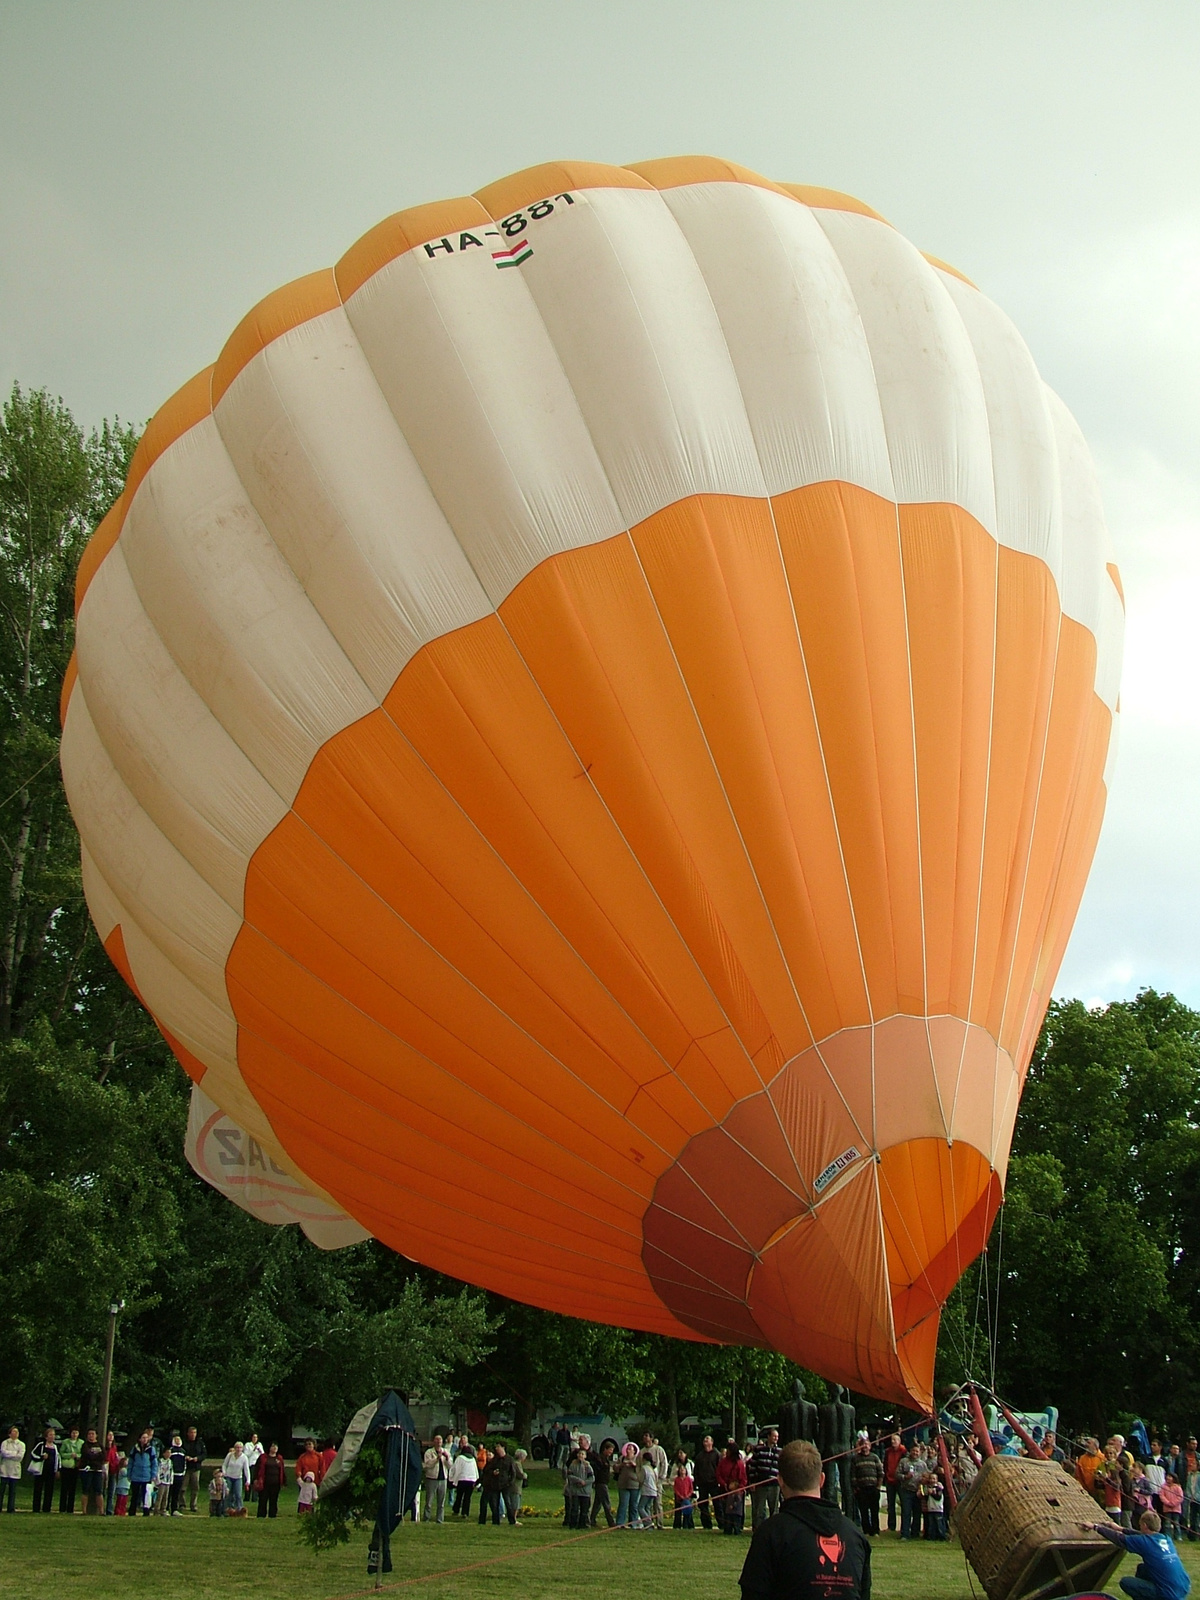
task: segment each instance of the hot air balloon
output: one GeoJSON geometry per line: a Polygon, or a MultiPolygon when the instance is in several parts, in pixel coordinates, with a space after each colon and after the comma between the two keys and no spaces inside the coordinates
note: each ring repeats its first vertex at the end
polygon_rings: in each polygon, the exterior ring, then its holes
{"type": "Polygon", "coordinates": [[[940,1307],[996,1216],[1023,1077],[1095,850],[1117,699],[1123,608],[1086,445],[1008,320],[977,288],[846,195],[774,182],[717,159],[686,157],[632,167],[555,163],[386,219],[326,270],[270,294],[148,425],[121,498],[88,547],[79,572],[76,658],[64,688],[62,760],[91,912],[110,953],[209,1102],[333,1218],[441,1271],[543,1307],[667,1335],[771,1346],[856,1391],[928,1407],[940,1307]]]}

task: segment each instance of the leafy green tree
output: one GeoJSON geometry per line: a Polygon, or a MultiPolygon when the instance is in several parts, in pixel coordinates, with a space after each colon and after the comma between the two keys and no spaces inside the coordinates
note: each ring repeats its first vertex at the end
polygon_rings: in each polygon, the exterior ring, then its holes
{"type": "Polygon", "coordinates": [[[0,1272],[6,1291],[0,1306],[0,1339],[8,1357],[0,1368],[0,1393],[17,1415],[45,1408],[48,1395],[83,1395],[97,1383],[99,1338],[110,1296],[143,1281],[176,1223],[172,1197],[153,1178],[154,1163],[179,1125],[178,1096],[163,1076],[166,1047],[108,963],[87,917],[80,884],[79,847],[57,768],[59,691],[73,643],[74,570],[89,535],[120,490],[137,436],[116,422],[84,436],[61,401],[15,387],[0,413],[0,1272]]]}
{"type": "Polygon", "coordinates": [[[99,1388],[103,1335],[110,1301],[124,1301],[114,1374],[113,1415],[130,1424],[192,1417],[217,1430],[248,1427],[262,1416],[295,1417],[330,1430],[387,1383],[410,1389],[438,1388],[453,1363],[475,1361],[488,1344],[483,1297],[466,1289],[434,1290],[413,1266],[373,1243],[327,1256],[290,1228],[272,1229],[236,1209],[192,1174],[182,1155],[189,1088],[155,1026],[112,967],[88,919],[80,878],[79,845],[57,767],[59,692],[73,644],[74,572],[87,539],[121,490],[137,433],[115,422],[85,435],[60,400],[15,388],[0,412],[0,1276],[0,1407],[31,1423],[52,1411],[84,1418],[99,1388]]]}
{"type": "Polygon", "coordinates": [[[994,1230],[985,1264],[970,1271],[948,1307],[938,1375],[951,1379],[962,1372],[962,1350],[976,1344],[975,1375],[987,1377],[989,1320],[995,1335],[997,1386],[1023,1406],[1059,1405],[1067,1425],[1100,1432],[1122,1413],[1138,1412],[1179,1428],[1191,1428],[1200,1402],[1200,1222],[1200,1016],[1172,997],[1145,990],[1133,1000],[1090,1011],[1079,1001],[1052,1004],[1034,1053],[1015,1133],[1003,1219],[994,1230]]]}
{"type": "Polygon", "coordinates": [[[454,1389],[470,1405],[486,1411],[493,1405],[513,1409],[513,1433],[528,1449],[534,1417],[545,1408],[556,1407],[617,1416],[639,1411],[646,1393],[644,1350],[639,1336],[629,1331],[549,1312],[495,1295],[488,1295],[489,1317],[496,1330],[490,1355],[473,1367],[463,1365],[455,1372],[454,1389]]]}

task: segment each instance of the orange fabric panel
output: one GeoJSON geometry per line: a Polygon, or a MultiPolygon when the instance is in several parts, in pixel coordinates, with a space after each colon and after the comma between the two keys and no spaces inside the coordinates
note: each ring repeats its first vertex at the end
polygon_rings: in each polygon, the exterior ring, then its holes
{"type": "MultiPolygon", "coordinates": [[[[691,955],[559,724],[501,621],[492,617],[433,644],[414,659],[386,701],[386,709],[409,742],[422,786],[430,784],[424,816],[413,816],[410,797],[402,824],[424,851],[438,851],[438,873],[462,862],[472,876],[487,869],[521,886],[599,983],[618,1001],[655,1056],[646,1056],[642,1079],[679,1062],[693,1038],[716,1033],[726,1022],[691,955]],[[463,829],[475,836],[469,851],[449,832],[443,845],[431,823],[463,829]]],[[[506,903],[497,885],[489,896],[492,916],[506,903]]],[[[739,1084],[750,1079],[750,1065],[744,1061],[739,1084]]]]}
{"type": "Polygon", "coordinates": [[[845,211],[870,217],[886,223],[886,219],[863,202],[839,191],[817,186],[783,183],[778,186],[792,196],[811,208],[845,211]]]}
{"type": "MultiPolygon", "coordinates": [[[[97,527],[83,550],[76,573],[74,592],[74,601],[76,616],[94,575],[102,562],[119,538],[128,504],[127,492],[123,491],[97,527]]],[[[65,717],[65,701],[63,708],[65,717]]]]}
{"type": "Polygon", "coordinates": [[[1002,1172],[1015,1081],[993,1030],[1018,1044],[1056,964],[1098,827],[1109,716],[1093,694],[1091,636],[1060,618],[1054,587],[1041,563],[1003,548],[953,506],[897,506],[847,484],[820,484],[766,502],[696,495],[610,540],[543,561],[492,615],[429,643],[410,661],[379,711],[361,719],[319,750],[289,815],[252,859],[243,927],[227,966],[243,1073],[292,1159],[386,1243],[441,1268],[533,1302],[648,1328],[771,1344],[828,1375],[889,1399],[927,1398],[939,1304],[986,1238],[1001,1186],[975,1142],[989,1145],[1002,1172]],[[447,1168],[491,1202],[486,1213],[440,1191],[447,1168]],[[847,1174],[821,1199],[815,1176],[848,1155],[847,1174]]]}
{"type": "Polygon", "coordinates": [[[490,218],[475,196],[466,196],[432,202],[395,213],[364,234],[339,260],[333,270],[340,297],[346,301],[365,283],[392,260],[412,249],[443,235],[466,230],[490,218]]]}
{"type": "Polygon", "coordinates": [[[897,507],[868,492],[845,484],[822,484],[781,496],[772,503],[805,651],[805,659],[838,826],[840,849],[855,908],[857,934],[874,1016],[924,1012],[920,884],[913,732],[909,678],[909,650],[897,507]]]}
{"type": "MultiPolygon", "coordinates": [[[[768,503],[705,495],[670,508],[632,530],[633,544],[723,793],[791,983],[767,1004],[768,1019],[784,1059],[867,1013],[852,912],[838,855],[836,823],[828,797],[801,642],[768,503]]],[[[765,1004],[770,994],[761,972],[747,964],[747,972],[765,1004]]]]}
{"type": "Polygon", "coordinates": [[[1125,607],[1125,599],[1123,585],[1118,568],[1114,563],[1107,563],[1106,570],[1120,599],[1123,610],[1125,607]]]}
{"type": "Polygon", "coordinates": [[[200,1084],[204,1078],[208,1068],[192,1053],[168,1030],[156,1021],[159,1031],[185,1072],[194,1083],[200,1084]]]}
{"type": "Polygon", "coordinates": [[[334,1192],[346,1195],[363,1224],[392,1248],[476,1283],[586,1316],[572,1303],[585,1293],[589,1302],[618,1304],[634,1326],[660,1325],[670,1317],[644,1281],[635,1251],[614,1250],[615,1230],[593,1222],[581,1233],[575,1225],[585,1212],[605,1213],[584,1190],[576,1189],[571,1207],[557,1206],[551,1196],[541,1198],[528,1179],[540,1171],[535,1161],[509,1162],[508,1173],[476,1162],[474,1141],[449,1151],[420,1126],[398,1124],[385,1158],[372,1157],[372,1144],[380,1142],[382,1115],[338,1109],[329,1121],[330,1101],[298,1091],[292,1055],[276,1049],[252,1027],[244,1031],[239,1048],[243,1069],[281,1142],[303,1169],[322,1172],[334,1192]]]}
{"type": "Polygon", "coordinates": [[[148,423],[135,451],[126,481],[124,495],[130,503],[145,476],[158,458],[185,433],[211,413],[211,382],[213,367],[209,366],[198,373],[161,406],[148,423]]]}
{"type": "Polygon", "coordinates": [[[137,999],[144,1005],[145,1003],[134,980],[126,948],[121,924],[117,923],[103,942],[103,947],[107,955],[137,999]]]}
{"type": "Polygon", "coordinates": [[[214,407],[240,372],[269,344],[303,323],[339,306],[341,299],[332,269],[322,269],[278,288],[262,300],[242,319],[226,342],[212,372],[211,399],[214,407]]]}
{"type": "Polygon", "coordinates": [[[493,219],[502,219],[529,204],[565,191],[593,188],[651,188],[650,184],[633,169],[583,161],[561,161],[541,164],[500,179],[475,192],[475,198],[493,219]]]}
{"type": "Polygon", "coordinates": [[[922,1389],[910,1394],[895,1351],[873,1165],[868,1167],[763,1252],[752,1273],[748,1298],[750,1309],[768,1344],[792,1359],[858,1391],[908,1404],[925,1398],[922,1389]]]}
{"type": "Polygon", "coordinates": [[[69,704],[72,692],[78,676],[78,670],[76,653],[73,648],[69,659],[60,694],[60,725],[65,724],[69,704]]]}
{"type": "Polygon", "coordinates": [[[1080,791],[1094,792],[1101,778],[1107,738],[1098,750],[1090,743],[1089,708],[1094,700],[1095,644],[1091,633],[1070,618],[1062,619],[1044,755],[1036,776],[1033,817],[1021,840],[1022,849],[1011,893],[1018,904],[1010,917],[1009,959],[1002,973],[1004,992],[994,996],[993,1006],[1002,1005],[997,1031],[1000,1038],[1015,1045],[1024,1019],[1025,996],[1031,987],[1050,912],[1052,889],[1069,840],[1068,819],[1080,791]]]}
{"type": "Polygon", "coordinates": [[[715,182],[733,182],[742,183],[786,194],[787,190],[776,183],[739,164],[707,156],[678,156],[631,164],[628,170],[640,175],[656,188],[662,190],[697,184],[715,182]]]}
{"type": "Polygon", "coordinates": [[[1001,546],[999,556],[995,668],[987,823],[979,894],[976,975],[971,1017],[1009,1049],[1012,1041],[998,1037],[1007,987],[1007,970],[1021,904],[1021,886],[1035,817],[1039,778],[1044,756],[1054,757],[1046,745],[1059,644],[1061,616],[1052,576],[1043,564],[1001,546]]]}
{"type": "MultiPolygon", "coordinates": [[[[971,1001],[980,872],[986,807],[989,801],[989,751],[997,582],[997,543],[965,513],[950,506],[916,505],[899,509],[918,791],[925,1013],[966,1016],[971,1001]]],[[[1004,782],[1007,774],[997,773],[992,781],[1004,782]]]]}
{"type": "MultiPolygon", "coordinates": [[[[255,1006],[268,1005],[273,1021],[259,1016],[256,1026],[272,1039],[284,1028],[296,1049],[326,1048],[318,1064],[333,1102],[346,1093],[384,1105],[392,1094],[409,1093],[445,1126],[448,1146],[459,1131],[500,1122],[508,1126],[505,1149],[540,1135],[554,1152],[570,1149],[602,1169],[630,1149],[630,1128],[622,1109],[606,1101],[604,1064],[578,1050],[563,1063],[396,917],[376,903],[366,885],[358,889],[323,846],[304,851],[305,830],[295,830],[300,846],[293,854],[280,836],[268,867],[256,865],[247,886],[247,922],[227,963],[230,992],[240,1024],[255,1006]],[[319,900],[325,928],[293,901],[319,900]],[[291,994],[292,1005],[282,1014],[274,995],[291,994]],[[337,1041],[357,1040],[357,1056],[337,1041]]],[[[637,1171],[656,1167],[655,1149],[644,1140],[637,1171]]]]}
{"type": "MultiPolygon", "coordinates": [[[[704,974],[714,996],[750,1056],[773,1031],[763,1007],[792,1008],[790,984],[743,849],[632,543],[619,537],[604,544],[565,553],[535,570],[500,607],[503,620],[581,763],[704,974]]],[[[748,1061],[745,1092],[759,1086],[748,1061]]]]}
{"type": "Polygon", "coordinates": [[[75,608],[77,613],[96,570],[118,539],[126,512],[142,481],[156,460],[185,433],[211,413],[211,379],[214,368],[208,367],[194,377],[171,397],[151,418],[134,453],[122,495],[101,523],[82,554],[75,582],[75,608]]]}
{"type": "Polygon", "coordinates": [[[930,1138],[910,1141],[881,1151],[879,1166],[879,1185],[890,1289],[897,1335],[903,1334],[937,1308],[984,1245],[1002,1194],[983,1154],[961,1140],[950,1146],[944,1139],[930,1138]]]}
{"type": "Polygon", "coordinates": [[[311,1109],[319,1113],[310,1136],[350,1155],[363,1179],[385,1179],[399,1190],[446,1179],[468,1214],[475,1214],[471,1189],[482,1184],[502,1224],[552,1239],[565,1235],[602,1259],[617,1264],[637,1254],[636,1220],[642,1201],[612,1176],[613,1151],[587,1129],[553,1137],[567,1119],[545,1107],[540,1130],[526,1115],[539,1099],[531,1087],[512,1081],[504,1097],[486,1099],[326,990],[302,979],[289,981],[284,958],[263,965],[277,982],[270,1001],[239,992],[239,1030],[258,1041],[257,1048],[238,1049],[244,1078],[287,1144],[282,1125],[311,1109]],[[283,1009],[299,999],[305,1006],[302,1025],[283,1009]],[[452,1174],[471,1171],[476,1184],[461,1189],[452,1174]]]}
{"type": "Polygon", "coordinates": [[[1093,695],[1088,708],[1088,731],[1079,762],[1085,775],[1071,801],[1062,850],[1046,898],[1041,933],[1032,980],[1032,992],[1020,1032],[1015,1056],[1023,1079],[1084,890],[1103,820],[1105,792],[1102,776],[1112,730],[1112,717],[1106,706],[1093,695]]]}
{"type": "Polygon", "coordinates": [[[897,1340],[897,1356],[903,1383],[909,1394],[917,1399],[921,1409],[927,1413],[933,1412],[933,1385],[940,1318],[940,1312],[934,1312],[897,1340]]]}

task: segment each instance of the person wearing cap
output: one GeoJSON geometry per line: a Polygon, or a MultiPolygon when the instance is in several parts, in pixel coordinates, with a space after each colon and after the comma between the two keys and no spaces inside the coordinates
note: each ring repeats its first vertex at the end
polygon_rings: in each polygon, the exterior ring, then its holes
{"type": "Polygon", "coordinates": [[[776,1513],[779,1501],[779,1434],[777,1429],[770,1428],[751,1452],[747,1465],[747,1479],[751,1494],[752,1512],[752,1526],[756,1527],[768,1517],[776,1513]]]}

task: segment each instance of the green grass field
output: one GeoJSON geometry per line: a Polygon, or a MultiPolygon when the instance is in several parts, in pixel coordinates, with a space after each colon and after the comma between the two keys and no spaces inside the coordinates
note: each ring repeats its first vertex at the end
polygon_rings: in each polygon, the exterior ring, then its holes
{"type": "MultiPolygon", "coordinates": [[[[232,1592],[264,1600],[329,1600],[370,1591],[364,1534],[334,1553],[316,1558],[298,1540],[293,1496],[276,1521],[209,1519],[205,1513],[174,1519],[33,1518],[26,1485],[17,1516],[0,1516],[0,1595],[50,1594],[57,1600],[127,1600],[130,1595],[186,1592],[190,1600],[228,1600],[232,1592]]],[[[536,1516],[517,1529],[456,1523],[402,1526],[392,1541],[395,1570],[384,1586],[447,1600],[475,1600],[481,1594],[530,1600],[560,1600],[569,1589],[654,1596],[654,1600],[734,1600],[747,1541],[700,1532],[567,1534],[559,1521],[536,1516]]],[[[969,1600],[972,1593],[961,1551],[956,1543],[902,1545],[886,1533],[876,1542],[873,1557],[875,1600],[969,1600]]],[[[545,1470],[537,1471],[528,1500],[539,1510],[562,1504],[545,1470]]],[[[1184,1546],[1183,1557],[1195,1579],[1200,1579],[1200,1546],[1184,1546]]]]}

